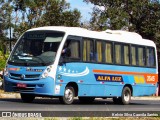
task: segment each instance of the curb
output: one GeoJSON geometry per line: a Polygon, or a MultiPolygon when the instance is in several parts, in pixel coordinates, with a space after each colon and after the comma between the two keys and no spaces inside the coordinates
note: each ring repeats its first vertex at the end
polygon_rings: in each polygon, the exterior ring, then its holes
{"type": "Polygon", "coordinates": [[[7,94],[3,93],[1,94],[0,92],[0,99],[3,98],[20,98],[20,95],[18,94],[12,93],[14,94],[9,94],[5,93],[7,94]]]}

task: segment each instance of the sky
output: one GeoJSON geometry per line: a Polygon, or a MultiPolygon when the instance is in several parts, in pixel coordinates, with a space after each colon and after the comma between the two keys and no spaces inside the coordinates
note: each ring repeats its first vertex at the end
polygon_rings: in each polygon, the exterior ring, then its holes
{"type": "Polygon", "coordinates": [[[71,9],[77,8],[81,13],[82,19],[82,21],[89,21],[91,17],[90,13],[92,12],[93,4],[88,4],[85,2],[82,1],[84,0],[66,0],[69,4],[70,2],[71,9]]]}
{"type": "Polygon", "coordinates": [[[81,12],[82,20],[83,21],[89,21],[91,17],[90,12],[91,14],[93,5],[92,4],[88,4],[84,2],[82,1],[84,0],[65,0],[69,3],[70,3],[71,10],[72,9],[76,8],[81,12]]]}

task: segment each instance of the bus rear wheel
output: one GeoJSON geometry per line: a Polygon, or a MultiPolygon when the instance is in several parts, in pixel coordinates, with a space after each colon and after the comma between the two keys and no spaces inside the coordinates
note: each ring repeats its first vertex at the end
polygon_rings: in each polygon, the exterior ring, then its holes
{"type": "Polygon", "coordinates": [[[30,94],[26,94],[22,93],[20,94],[21,96],[22,101],[26,103],[30,103],[35,99],[35,95],[30,94]]]}
{"type": "Polygon", "coordinates": [[[122,93],[121,99],[121,103],[124,105],[128,105],[130,103],[131,97],[131,91],[129,87],[124,87],[122,93]]]}
{"type": "Polygon", "coordinates": [[[130,103],[131,97],[131,91],[129,87],[124,87],[122,93],[121,97],[113,97],[113,101],[115,104],[119,104],[128,105],[130,103]]]}
{"type": "Polygon", "coordinates": [[[66,87],[64,92],[64,96],[62,96],[59,98],[60,102],[64,104],[68,104],[68,105],[73,103],[75,95],[75,92],[73,87],[69,86],[67,87],[66,87]]]}

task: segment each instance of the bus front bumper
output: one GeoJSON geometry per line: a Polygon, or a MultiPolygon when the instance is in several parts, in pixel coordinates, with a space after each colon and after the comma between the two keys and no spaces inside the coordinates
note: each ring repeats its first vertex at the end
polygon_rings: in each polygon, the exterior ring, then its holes
{"type": "Polygon", "coordinates": [[[46,79],[32,80],[27,81],[23,80],[18,80],[12,79],[8,77],[4,76],[4,88],[5,92],[12,92],[25,93],[39,95],[48,95],[50,96],[54,95],[54,87],[55,89],[54,84],[55,86],[54,82],[54,79],[50,77],[44,78],[46,79]]]}

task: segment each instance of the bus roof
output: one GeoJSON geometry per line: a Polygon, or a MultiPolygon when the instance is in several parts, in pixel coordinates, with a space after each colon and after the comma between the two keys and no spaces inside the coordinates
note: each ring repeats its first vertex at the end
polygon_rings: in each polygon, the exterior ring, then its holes
{"type": "Polygon", "coordinates": [[[141,38],[143,37],[137,33],[133,32],[124,31],[120,30],[114,30],[98,31],[94,31],[88,30],[84,28],[76,27],[72,27],[56,26],[46,26],[44,27],[40,27],[27,30],[30,31],[44,30],[59,31],[64,32],[68,35],[72,35],[85,37],[99,39],[113,41],[121,42],[125,43],[129,43],[141,45],[152,46],[156,47],[155,46],[155,45],[153,41],[141,38]]]}

